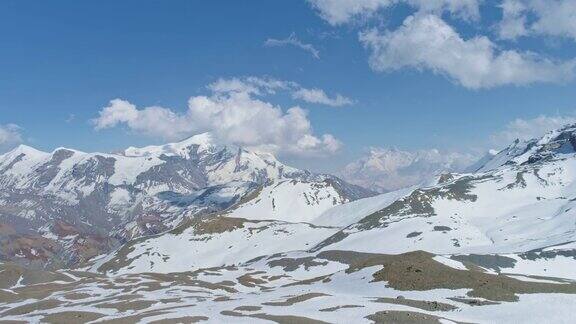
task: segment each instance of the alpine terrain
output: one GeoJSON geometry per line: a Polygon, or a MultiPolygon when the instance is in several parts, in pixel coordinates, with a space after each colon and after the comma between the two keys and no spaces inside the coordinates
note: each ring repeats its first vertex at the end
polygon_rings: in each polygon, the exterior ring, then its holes
{"type": "Polygon", "coordinates": [[[0,157],[0,258],[0,318],[10,321],[66,323],[190,323],[194,322],[361,323],[493,323],[495,318],[507,323],[569,323],[576,303],[576,127],[572,124],[530,141],[517,141],[498,153],[488,155],[464,173],[445,173],[424,184],[378,195],[329,175],[315,174],[285,166],[271,155],[241,148],[217,145],[209,134],[198,135],[179,143],[130,149],[114,154],[85,153],[63,148],[47,154],[23,145],[0,157]]]}

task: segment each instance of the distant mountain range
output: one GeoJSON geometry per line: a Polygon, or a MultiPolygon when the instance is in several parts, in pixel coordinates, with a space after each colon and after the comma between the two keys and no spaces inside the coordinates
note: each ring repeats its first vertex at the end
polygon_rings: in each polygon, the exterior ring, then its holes
{"type": "MultiPolygon", "coordinates": [[[[491,152],[463,173],[442,173],[426,183],[378,195],[329,175],[314,174],[285,166],[269,154],[216,145],[206,133],[175,144],[129,149],[119,154],[89,154],[61,148],[48,154],[22,146],[0,157],[2,194],[0,287],[6,303],[0,302],[0,316],[8,320],[48,320],[64,322],[69,319],[147,321],[172,319],[177,322],[255,320],[282,322],[368,322],[385,323],[492,322],[496,317],[505,322],[569,322],[576,301],[576,127],[572,124],[530,141],[516,141],[500,152],[491,152]],[[35,311],[27,312],[10,310],[25,306],[35,311]]],[[[378,165],[388,171],[412,165],[425,158],[392,152],[398,163],[378,165]]],[[[446,165],[450,159],[440,159],[439,165],[446,165]]]]}
{"type": "MultiPolygon", "coordinates": [[[[201,134],[178,143],[140,148],[131,147],[117,154],[89,153],[63,148],[47,153],[22,145],[0,157],[0,258],[29,265],[58,267],[79,264],[95,256],[109,251],[133,238],[168,231],[192,216],[221,211],[258,192],[271,191],[270,186],[286,187],[291,181],[299,186],[287,189],[293,197],[289,204],[304,205],[301,212],[314,214],[336,205],[372,195],[370,191],[347,183],[333,176],[312,173],[286,166],[270,154],[251,151],[237,147],[217,145],[209,134],[201,134]]],[[[281,198],[273,202],[283,209],[281,198]]],[[[302,220],[310,216],[298,215],[302,220]]]]}
{"type": "Polygon", "coordinates": [[[415,151],[413,152],[396,149],[372,148],[366,155],[346,166],[338,175],[350,182],[383,193],[425,183],[446,172],[462,172],[479,159],[472,154],[452,153],[442,152],[436,149],[415,151]]]}

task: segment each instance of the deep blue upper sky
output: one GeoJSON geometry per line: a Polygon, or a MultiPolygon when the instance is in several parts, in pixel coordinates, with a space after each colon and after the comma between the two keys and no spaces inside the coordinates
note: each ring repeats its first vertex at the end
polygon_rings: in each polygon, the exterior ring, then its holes
{"type": "MultiPolygon", "coordinates": [[[[144,135],[125,126],[96,130],[90,121],[114,98],[128,100],[139,108],[157,105],[185,114],[190,96],[209,95],[207,85],[221,78],[256,76],[296,82],[306,88],[320,88],[330,95],[338,93],[354,100],[354,104],[340,107],[295,101],[287,95],[277,94],[262,99],[286,109],[295,104],[307,110],[315,135],[330,133],[344,144],[340,152],[328,158],[287,156],[293,163],[318,169],[336,168],[356,157],[369,146],[394,147],[410,150],[436,147],[445,150],[481,150],[493,145],[489,139],[516,118],[531,120],[539,116],[572,116],[576,100],[576,81],[537,82],[521,85],[507,84],[481,88],[466,87],[454,79],[424,66],[379,72],[369,66],[370,50],[359,41],[359,33],[372,28],[395,30],[416,9],[407,7],[384,8],[370,21],[330,24],[309,2],[250,0],[222,1],[43,1],[4,0],[0,5],[0,125],[17,124],[24,143],[47,151],[62,145],[88,151],[109,151],[128,146],[164,142],[164,138],[144,135]],[[318,59],[306,51],[293,46],[263,46],[267,39],[285,39],[293,33],[301,43],[310,44],[320,52],[318,59]]],[[[576,58],[576,39],[543,34],[510,40],[499,39],[493,26],[503,16],[497,2],[482,5],[480,22],[466,22],[444,13],[440,15],[465,39],[480,35],[488,36],[500,49],[511,49],[521,52],[529,50],[555,60],[566,61],[576,58]]]]}

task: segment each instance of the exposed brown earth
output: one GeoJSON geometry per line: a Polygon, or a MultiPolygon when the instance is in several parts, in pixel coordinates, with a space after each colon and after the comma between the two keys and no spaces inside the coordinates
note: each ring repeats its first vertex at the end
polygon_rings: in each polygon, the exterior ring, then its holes
{"type": "Polygon", "coordinates": [[[284,301],[278,302],[268,302],[262,303],[263,305],[274,306],[291,306],[295,304],[303,302],[311,299],[320,297],[329,296],[329,295],[321,293],[308,293],[306,294],[305,294],[288,298],[284,301]]]}
{"type": "Polygon", "coordinates": [[[44,316],[43,322],[47,323],[60,324],[64,323],[71,324],[76,324],[85,323],[96,320],[104,316],[103,314],[94,313],[90,312],[70,311],[55,313],[44,316]]]}
{"type": "Polygon", "coordinates": [[[329,251],[318,254],[320,258],[343,262],[349,265],[347,272],[353,272],[365,268],[380,265],[384,267],[373,275],[373,282],[386,282],[388,286],[398,290],[407,291],[414,290],[419,291],[437,289],[471,289],[467,296],[474,297],[479,297],[494,301],[518,301],[518,294],[543,293],[561,293],[576,294],[576,284],[557,284],[521,281],[504,275],[493,275],[477,270],[460,270],[452,268],[433,260],[434,255],[423,251],[410,252],[398,255],[371,254],[346,251],[329,251]]]}
{"type": "Polygon", "coordinates": [[[318,311],[325,312],[332,312],[336,311],[340,309],[357,308],[361,308],[366,306],[356,305],[340,305],[342,306],[338,306],[321,309],[318,311]]]}
{"type": "Polygon", "coordinates": [[[243,314],[238,312],[230,311],[222,311],[221,314],[226,316],[237,317],[249,317],[263,319],[272,321],[279,324],[327,324],[327,322],[317,320],[304,317],[284,315],[283,316],[279,315],[271,315],[262,313],[254,314],[243,314]]]}
{"type": "Polygon", "coordinates": [[[455,306],[448,304],[435,301],[425,301],[409,299],[401,298],[379,298],[373,301],[380,303],[403,305],[413,307],[428,311],[451,311],[458,309],[455,306]]]}
{"type": "Polygon", "coordinates": [[[367,316],[366,318],[370,319],[376,324],[388,324],[392,323],[397,324],[440,324],[441,317],[419,313],[412,312],[398,311],[383,311],[367,316]]]}

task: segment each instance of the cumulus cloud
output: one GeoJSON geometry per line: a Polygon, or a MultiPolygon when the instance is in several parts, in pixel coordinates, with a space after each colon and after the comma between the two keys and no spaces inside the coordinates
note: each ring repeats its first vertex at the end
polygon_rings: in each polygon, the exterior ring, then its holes
{"type": "Polygon", "coordinates": [[[501,39],[514,39],[518,37],[528,35],[528,30],[526,26],[526,22],[527,18],[525,14],[526,7],[522,0],[504,0],[501,5],[503,18],[498,24],[498,31],[501,39]]]}
{"type": "Polygon", "coordinates": [[[319,59],[320,57],[320,52],[311,44],[305,43],[298,39],[295,33],[292,33],[288,38],[282,39],[278,39],[270,38],[265,41],[264,45],[267,47],[275,47],[292,46],[298,48],[307,52],[311,54],[314,58],[319,59]]]}
{"type": "Polygon", "coordinates": [[[168,108],[154,106],[152,107],[139,108],[127,101],[119,99],[112,100],[109,105],[101,110],[98,118],[93,120],[94,127],[98,130],[124,125],[133,132],[167,140],[178,140],[191,135],[210,131],[217,140],[223,143],[251,147],[282,154],[295,155],[321,155],[332,154],[340,149],[341,143],[331,134],[315,135],[306,111],[297,105],[285,111],[280,107],[253,97],[263,89],[255,90],[233,81],[217,83],[209,86],[215,90],[210,96],[196,96],[189,99],[187,111],[182,113],[176,112],[168,108]]]}
{"type": "Polygon", "coordinates": [[[4,151],[13,147],[18,144],[22,142],[21,128],[15,124],[7,124],[5,125],[0,125],[0,151],[4,151]]]}
{"type": "Polygon", "coordinates": [[[576,40],[576,2],[572,0],[504,0],[501,6],[503,14],[503,18],[498,27],[500,37],[504,39],[514,39],[521,36],[536,35],[546,35],[571,38],[576,40]]]}
{"type": "Polygon", "coordinates": [[[354,104],[353,100],[340,94],[336,94],[332,97],[326,94],[325,90],[314,88],[305,88],[295,82],[279,80],[270,78],[248,77],[244,78],[239,78],[219,79],[208,86],[211,91],[222,94],[232,92],[243,92],[261,96],[269,94],[274,94],[280,91],[285,91],[291,93],[293,99],[301,100],[308,103],[321,104],[334,107],[337,107],[354,104]]]}
{"type": "Polygon", "coordinates": [[[576,124],[576,116],[550,116],[542,115],[532,119],[525,119],[519,118],[514,120],[507,124],[503,130],[496,133],[491,136],[493,144],[502,148],[508,145],[513,141],[517,139],[522,140],[528,140],[542,136],[548,132],[562,127],[569,124],[576,124]]]}
{"type": "Polygon", "coordinates": [[[136,106],[129,102],[121,99],[112,99],[108,106],[102,109],[99,113],[99,117],[92,121],[96,130],[100,130],[114,127],[120,125],[125,125],[131,130],[137,133],[144,134],[153,137],[159,137],[169,140],[173,140],[182,138],[188,134],[193,133],[196,128],[188,114],[180,114],[169,109],[157,106],[146,107],[140,110],[136,106]]]}
{"type": "Polygon", "coordinates": [[[369,18],[374,15],[379,11],[400,4],[405,4],[410,6],[421,12],[440,14],[444,12],[448,12],[458,17],[468,20],[476,20],[480,17],[479,10],[479,0],[307,0],[322,18],[332,25],[339,25],[369,18]]]}
{"type": "Polygon", "coordinates": [[[360,40],[371,52],[369,64],[376,71],[392,71],[407,67],[422,70],[429,70],[435,73],[445,75],[465,87],[473,89],[488,88],[505,85],[524,85],[537,82],[563,82],[573,78],[576,61],[558,62],[542,57],[530,52],[519,52],[512,50],[500,50],[488,37],[480,36],[469,39],[464,39],[449,25],[439,17],[433,14],[421,15],[409,16],[397,30],[382,33],[374,29],[360,34],[360,40]]]}

